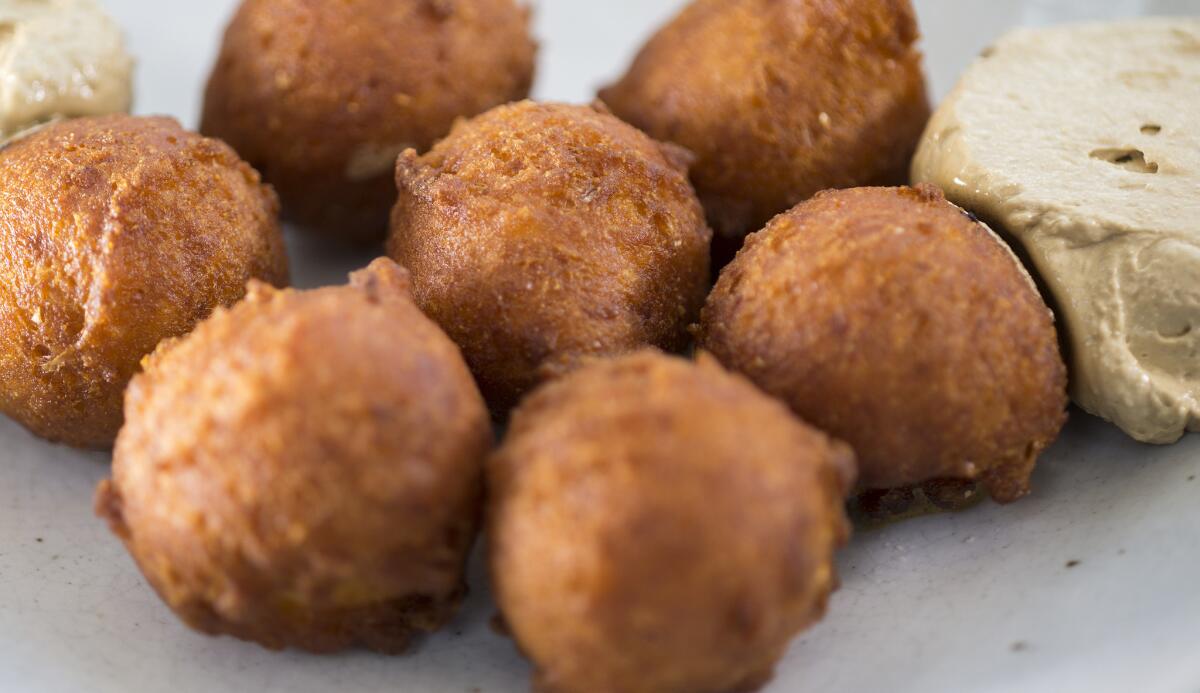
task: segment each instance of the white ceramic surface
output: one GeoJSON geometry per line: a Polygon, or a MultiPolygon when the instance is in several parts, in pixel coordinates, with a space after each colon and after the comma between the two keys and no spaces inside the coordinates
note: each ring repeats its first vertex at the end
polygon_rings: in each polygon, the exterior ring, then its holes
{"type": "MultiPolygon", "coordinates": [[[[1107,425],[1076,412],[1069,428],[1039,468],[1034,496],[1008,508],[986,503],[961,514],[926,517],[858,534],[840,559],[843,583],[823,624],[798,639],[768,691],[996,691],[1197,693],[1200,678],[1200,435],[1168,449],[1136,445],[1107,425]]],[[[406,656],[391,659],[362,653],[331,657],[268,653],[245,643],[196,635],[179,624],[146,586],[119,544],[91,514],[91,490],[106,473],[107,457],[45,444],[0,418],[0,691],[58,692],[231,691],[306,693],[311,691],[514,692],[527,690],[528,670],[509,642],[487,628],[492,609],[477,565],[470,602],[455,625],[406,656]]],[[[234,0],[109,0],[105,3],[126,28],[139,63],[139,112],[173,114],[194,126],[203,82],[234,0]]],[[[543,45],[538,96],[587,101],[596,87],[620,72],[643,37],[681,3],[677,0],[540,0],[537,20],[543,45]]],[[[1200,0],[918,0],[934,90],[943,95],[967,60],[1010,25],[1152,13],[1200,14],[1200,0]]],[[[292,244],[297,283],[313,285],[335,281],[370,258],[310,240],[292,244]]]]}

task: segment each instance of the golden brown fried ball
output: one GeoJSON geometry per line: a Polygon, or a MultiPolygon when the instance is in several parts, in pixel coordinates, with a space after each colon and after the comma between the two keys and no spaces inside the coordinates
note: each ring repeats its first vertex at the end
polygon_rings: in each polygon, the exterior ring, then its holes
{"type": "Polygon", "coordinates": [[[173,119],[118,116],[79,119],[50,125],[0,149],[0,410],[42,437],[82,447],[109,448],[121,424],[123,391],[144,357],[164,338],[185,334],[216,307],[240,300],[251,277],[283,286],[288,280],[287,262],[277,218],[278,204],[275,195],[227,145],[184,131],[173,119]]]}
{"type": "Polygon", "coordinates": [[[541,381],[569,370],[583,357],[621,354],[649,344],[673,350],[687,346],[687,324],[697,315],[707,290],[710,231],[686,174],[687,154],[673,146],[660,144],[602,110],[589,107],[525,102],[501,107],[460,125],[423,158],[410,151],[399,160],[397,175],[400,197],[394,212],[389,254],[412,272],[415,300],[462,347],[488,401],[501,411],[541,381]]]}
{"type": "Polygon", "coordinates": [[[888,489],[942,479],[978,479],[998,502],[1014,501],[1029,492],[1029,478],[1040,453],[1055,440],[1066,418],[1066,374],[1051,313],[1011,251],[986,228],[949,203],[936,188],[867,188],[823,193],[772,221],[765,230],[750,237],[734,262],[724,270],[703,312],[700,345],[786,403],[804,419],[853,445],[859,459],[862,490],[888,489]]]}
{"type": "Polygon", "coordinates": [[[752,690],[765,683],[792,636],[819,619],[836,584],[833,553],[849,536],[841,499],[853,481],[853,453],[802,423],[779,404],[702,354],[698,364],[648,351],[590,365],[537,391],[516,410],[507,440],[489,463],[489,540],[493,589],[506,626],[537,668],[535,689],[560,693],[723,693],[752,690]]]}
{"type": "Polygon", "coordinates": [[[529,10],[516,0],[358,0],[354,2],[315,0],[244,0],[228,29],[206,93],[201,131],[228,141],[280,191],[285,217],[328,234],[359,241],[378,241],[385,236],[389,211],[397,196],[392,178],[397,154],[410,147],[424,151],[448,132],[456,118],[473,116],[494,106],[527,97],[533,80],[536,46],[529,33],[529,10]]]}
{"type": "Polygon", "coordinates": [[[648,42],[622,80],[600,94],[617,115],[659,139],[679,143],[698,155],[691,175],[718,235],[737,238],[760,227],[774,215],[824,189],[869,184],[891,184],[907,182],[907,168],[929,115],[915,13],[907,0],[695,0],[648,42]]]}
{"type": "Polygon", "coordinates": [[[228,634],[273,648],[294,647],[322,653],[360,644],[382,652],[400,652],[414,632],[434,630],[452,617],[464,592],[464,564],[479,523],[483,460],[493,440],[485,406],[455,345],[411,303],[403,270],[385,259],[352,276],[351,285],[307,292],[279,291],[254,283],[245,302],[218,312],[187,338],[161,346],[129,388],[126,425],[116,444],[112,479],[97,490],[97,506],[162,598],[189,625],[208,634],[228,634]]]}

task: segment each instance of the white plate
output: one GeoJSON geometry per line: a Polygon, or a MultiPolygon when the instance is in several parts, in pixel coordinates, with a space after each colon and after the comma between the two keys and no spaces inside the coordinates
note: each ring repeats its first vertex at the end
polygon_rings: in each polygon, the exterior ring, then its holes
{"type": "MultiPolygon", "coordinates": [[[[1200,436],[1169,448],[1140,447],[1104,423],[1074,412],[1073,421],[1036,473],[1034,496],[1008,508],[986,503],[961,514],[927,517],[858,534],[840,559],[843,582],[825,621],[796,642],[769,691],[1141,691],[1197,693],[1200,682],[1200,436]]],[[[0,418],[0,690],[37,692],[236,691],[303,693],[309,691],[514,692],[527,690],[529,672],[508,641],[487,628],[492,609],[477,565],[473,595],[457,623],[405,657],[387,658],[361,653],[330,657],[270,653],[234,640],[202,637],[181,626],[144,583],[120,545],[91,513],[91,490],[106,473],[107,457],[45,444],[0,418]]],[[[139,61],[139,112],[173,114],[194,126],[203,82],[234,0],[109,0],[106,4],[126,28],[139,61]]],[[[589,101],[596,87],[620,72],[645,34],[682,3],[677,0],[540,0],[539,29],[542,45],[539,97],[589,101]]],[[[1200,14],[1200,0],[928,0],[919,3],[934,91],[943,95],[973,54],[1010,25],[1151,13],[1200,14]]],[[[292,243],[296,281],[305,286],[334,282],[370,258],[311,241],[292,243]]]]}

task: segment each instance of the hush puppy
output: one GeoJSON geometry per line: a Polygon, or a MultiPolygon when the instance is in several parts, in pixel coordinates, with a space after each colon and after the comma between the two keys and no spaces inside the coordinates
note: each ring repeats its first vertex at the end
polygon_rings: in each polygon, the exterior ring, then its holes
{"type": "Polygon", "coordinates": [[[822,189],[869,184],[897,184],[907,181],[907,167],[930,113],[914,12],[908,0],[695,0],[647,43],[624,78],[600,94],[617,115],[659,139],[679,143],[698,155],[691,175],[718,236],[738,238],[822,189]]]}
{"type": "Polygon", "coordinates": [[[723,272],[704,309],[699,343],[728,367],[746,375],[766,391],[783,399],[804,419],[851,444],[858,455],[862,490],[888,489],[944,479],[978,480],[996,501],[1012,502],[1029,492],[1029,478],[1040,453],[1056,438],[1067,417],[1066,375],[1052,314],[1012,252],[986,227],[946,201],[936,187],[868,188],[823,193],[772,221],[765,230],[748,238],[746,246],[723,272]]]}
{"type": "Polygon", "coordinates": [[[791,637],[820,618],[836,582],[833,553],[849,536],[842,501],[855,473],[851,450],[796,420],[785,407],[702,355],[698,365],[649,350],[585,367],[536,391],[515,413],[507,440],[489,463],[490,504],[488,526],[492,578],[503,621],[522,650],[537,666],[535,689],[560,693],[723,693],[754,690],[769,680],[791,637]]]}
{"type": "Polygon", "coordinates": [[[185,622],[204,633],[232,635],[273,649],[291,647],[324,653],[358,645],[389,653],[403,650],[414,632],[435,630],[453,615],[464,592],[464,564],[479,523],[483,460],[493,441],[486,408],[455,345],[410,302],[404,270],[383,259],[351,277],[351,285],[305,292],[277,291],[256,282],[244,302],[217,313],[186,338],[161,346],[129,388],[126,423],[116,445],[112,478],[97,489],[97,509],[125,544],[153,587],[185,622]]]}
{"type": "Polygon", "coordinates": [[[400,197],[394,212],[388,254],[411,271],[416,302],[461,346],[490,404],[504,411],[537,383],[571,369],[582,357],[621,354],[649,344],[674,351],[688,344],[687,324],[697,315],[707,292],[710,232],[686,174],[688,156],[681,149],[657,142],[603,110],[590,107],[524,102],[501,107],[460,125],[423,158],[408,150],[397,164],[400,197]]]}
{"type": "Polygon", "coordinates": [[[409,147],[424,151],[448,132],[456,118],[473,116],[494,106],[527,97],[533,80],[536,46],[529,33],[529,10],[516,0],[358,0],[352,3],[317,0],[245,0],[230,24],[206,92],[201,130],[229,142],[280,191],[285,218],[324,233],[361,242],[378,242],[386,234],[388,213],[396,195],[392,176],[398,154],[409,147]]]}
{"type": "Polygon", "coordinates": [[[121,424],[123,391],[142,360],[162,339],[185,334],[216,307],[240,300],[251,277],[282,286],[288,280],[287,261],[277,218],[278,204],[274,193],[225,144],[184,131],[174,120],[116,115],[53,123],[0,149],[0,410],[42,437],[82,447],[110,448],[121,424]]]}

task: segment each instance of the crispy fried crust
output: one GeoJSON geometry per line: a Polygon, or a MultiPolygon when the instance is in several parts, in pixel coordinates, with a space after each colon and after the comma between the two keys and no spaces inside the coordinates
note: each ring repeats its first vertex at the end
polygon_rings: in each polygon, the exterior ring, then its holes
{"type": "Polygon", "coordinates": [[[192,627],[210,634],[228,634],[273,648],[294,647],[324,653],[359,644],[383,652],[400,652],[414,632],[434,630],[453,616],[464,592],[464,564],[478,527],[483,460],[493,440],[486,408],[455,345],[410,302],[405,272],[386,259],[353,276],[351,285],[300,293],[253,285],[245,302],[218,312],[187,338],[161,346],[129,388],[126,425],[116,444],[112,479],[97,490],[97,506],[163,599],[192,627]]]}
{"type": "Polygon", "coordinates": [[[622,353],[647,345],[680,350],[688,344],[687,325],[697,315],[707,289],[710,231],[686,175],[687,154],[673,146],[660,144],[602,110],[586,107],[524,102],[495,109],[458,127],[429,153],[419,158],[411,150],[401,157],[396,174],[401,197],[394,211],[389,254],[412,272],[415,300],[462,348],[489,402],[504,411],[537,383],[573,368],[581,357],[622,353]]]}
{"type": "Polygon", "coordinates": [[[986,228],[949,203],[935,187],[858,189],[823,193],[772,221],[765,230],[750,237],[735,261],[724,270],[703,312],[700,342],[728,367],[743,373],[767,391],[785,400],[801,417],[853,445],[858,456],[862,489],[887,489],[937,479],[979,479],[997,501],[1012,501],[1029,492],[1028,480],[1039,454],[1056,438],[1067,417],[1066,371],[1060,353],[1052,315],[1012,253],[986,228]]]}
{"type": "Polygon", "coordinates": [[[284,286],[288,280],[287,262],[277,218],[278,204],[274,194],[227,145],[185,131],[171,119],[106,116],[52,124],[0,150],[0,409],[42,437],[83,447],[109,448],[122,422],[122,396],[126,384],[161,339],[185,334],[216,307],[240,300],[250,277],[284,286]]]}
{"type": "Polygon", "coordinates": [[[532,84],[536,46],[529,34],[529,10],[514,0],[358,0],[352,3],[309,0],[245,0],[230,25],[206,93],[201,131],[228,141],[278,189],[283,200],[285,217],[333,236],[373,242],[383,238],[395,192],[392,174],[397,154],[410,146],[423,152],[448,131],[456,118],[472,116],[493,106],[526,97],[532,84]]]}
{"type": "Polygon", "coordinates": [[[915,14],[908,0],[695,0],[648,42],[622,80],[600,94],[616,114],[659,139],[679,143],[698,155],[691,176],[719,235],[739,237],[762,226],[770,217],[826,188],[907,182],[907,167],[929,115],[915,14]]]}
{"type": "Polygon", "coordinates": [[[702,354],[698,365],[648,350],[618,359],[599,361],[538,390],[516,410],[506,442],[488,463],[490,564],[497,603],[515,640],[537,666],[536,690],[558,693],[723,693],[754,690],[767,681],[791,637],[821,617],[836,580],[832,552],[849,538],[841,500],[853,481],[854,463],[850,449],[796,420],[785,408],[702,354]]]}

